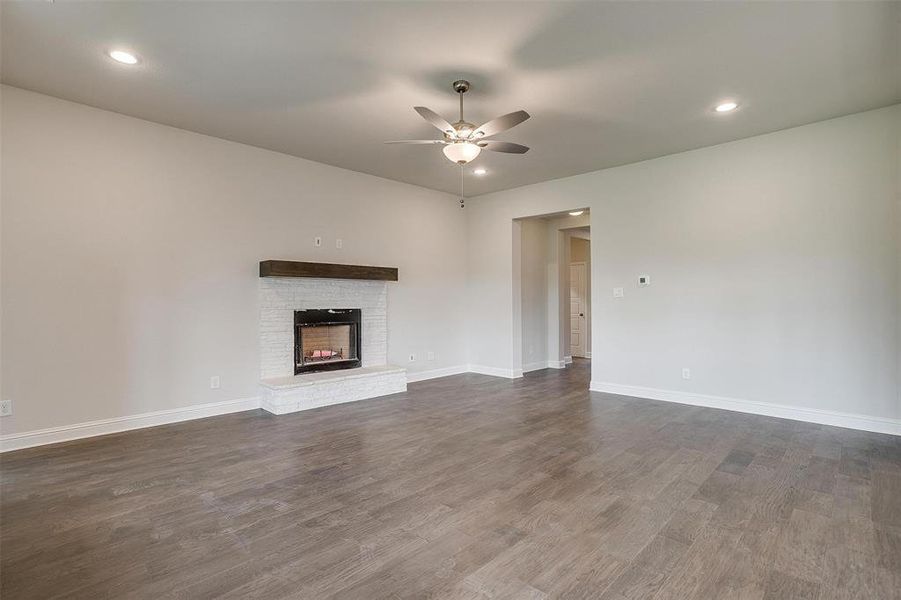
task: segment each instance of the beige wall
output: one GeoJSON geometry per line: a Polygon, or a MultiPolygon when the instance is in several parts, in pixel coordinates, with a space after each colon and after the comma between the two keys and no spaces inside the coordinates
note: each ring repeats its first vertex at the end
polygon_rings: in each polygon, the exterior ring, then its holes
{"type": "Polygon", "coordinates": [[[4,434],[255,396],[258,378],[258,261],[270,258],[399,266],[400,282],[389,284],[389,361],[419,371],[466,364],[464,314],[466,222],[453,196],[106,112],[9,87],[2,90],[2,398],[14,399],[15,415],[1,420],[4,434]],[[210,390],[209,377],[220,375],[222,389],[210,390]],[[315,235],[324,238],[322,248],[312,246],[315,235]],[[406,362],[411,351],[419,357],[416,363],[406,362]],[[438,359],[426,361],[428,351],[436,352],[438,359]],[[335,249],[335,238],[343,239],[343,249],[335,249]]]}
{"type": "MultiPolygon", "coordinates": [[[[589,207],[592,232],[593,380],[896,419],[901,417],[899,286],[901,275],[901,184],[899,180],[901,105],[731,143],[476,198],[462,212],[451,196],[3,87],[0,195],[2,274],[2,397],[15,401],[15,415],[0,422],[4,434],[255,396],[258,371],[257,262],[275,258],[399,266],[401,281],[389,286],[389,360],[417,371],[472,364],[507,372],[524,363],[522,338],[514,335],[523,315],[514,298],[513,219],[589,207]],[[650,274],[652,287],[638,289],[637,275],[650,274]],[[625,287],[626,298],[614,301],[610,288],[625,287]],[[221,376],[222,389],[209,390],[211,375],[221,376]],[[692,368],[692,380],[681,380],[681,367],[692,368]],[[311,245],[316,235],[324,237],[321,249],[311,245]],[[432,350],[438,360],[422,360],[432,350]]],[[[551,328],[557,299],[547,292],[548,345],[560,335],[551,328]]],[[[548,282],[559,259],[547,234],[548,282]]]]}
{"type": "Polygon", "coordinates": [[[470,249],[479,247],[479,255],[469,254],[469,328],[491,341],[471,350],[469,362],[503,368],[511,363],[510,322],[502,319],[486,322],[487,307],[509,305],[510,287],[496,283],[510,280],[510,220],[589,206],[591,213],[593,298],[592,377],[594,382],[707,395],[807,409],[842,412],[889,419],[901,418],[899,387],[899,136],[901,105],[881,109],[649,161],[481,196],[467,210],[470,249]],[[637,276],[650,274],[652,286],[638,289],[637,276]],[[615,300],[610,290],[623,286],[626,298],[615,300]],[[682,367],[692,369],[692,380],[681,379],[682,367]]]}
{"type": "MultiPolygon", "coordinates": [[[[522,257],[521,266],[522,330],[522,368],[527,371],[547,367],[548,343],[548,252],[549,234],[547,222],[543,219],[526,219],[521,222],[521,239],[522,257]]],[[[473,343],[478,343],[474,338],[473,343]]]]}

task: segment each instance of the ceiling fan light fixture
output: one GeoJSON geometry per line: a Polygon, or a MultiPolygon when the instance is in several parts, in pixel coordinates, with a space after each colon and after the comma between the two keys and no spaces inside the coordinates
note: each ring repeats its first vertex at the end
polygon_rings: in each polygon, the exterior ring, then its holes
{"type": "Polygon", "coordinates": [[[476,158],[480,154],[481,149],[478,145],[468,142],[455,142],[445,146],[443,152],[448,159],[458,164],[465,164],[476,158]]]}

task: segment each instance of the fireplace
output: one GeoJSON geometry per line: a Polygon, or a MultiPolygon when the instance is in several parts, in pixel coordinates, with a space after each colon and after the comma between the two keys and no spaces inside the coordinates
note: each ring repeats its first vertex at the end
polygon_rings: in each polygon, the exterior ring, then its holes
{"type": "Polygon", "coordinates": [[[294,311],[295,361],[295,374],[353,368],[361,366],[361,309],[311,309],[294,311]]]}

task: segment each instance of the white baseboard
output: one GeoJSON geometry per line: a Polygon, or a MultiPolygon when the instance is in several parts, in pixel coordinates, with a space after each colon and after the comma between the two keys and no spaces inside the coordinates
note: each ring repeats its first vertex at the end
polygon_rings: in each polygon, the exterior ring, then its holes
{"type": "Polygon", "coordinates": [[[261,405],[259,397],[249,398],[203,404],[186,407],[93,421],[20,433],[0,436],[0,452],[22,449],[37,446],[115,433],[202,418],[256,409],[261,405]]]}
{"type": "Polygon", "coordinates": [[[509,369],[476,365],[469,364],[468,367],[468,371],[474,373],[492,376],[508,378],[512,379],[522,377],[523,373],[523,369],[509,369]]]}
{"type": "Polygon", "coordinates": [[[573,362],[573,358],[570,354],[570,356],[565,356],[563,362],[566,364],[570,364],[573,362]]]}
{"type": "MultiPolygon", "coordinates": [[[[592,381],[589,389],[594,391],[697,406],[702,406],[887,434],[901,435],[901,420],[746,400],[676,391],[592,381]]],[[[260,397],[253,397],[139,414],[0,436],[0,452],[3,452],[162,425],[260,408],[260,397]]],[[[511,379],[522,377],[522,370],[472,365],[460,365],[409,374],[407,380],[411,382],[469,372],[511,379]]]]}
{"type": "MultiPolygon", "coordinates": [[[[523,365],[521,373],[526,373],[549,368],[554,369],[565,369],[565,361],[559,361],[549,360],[545,362],[536,362],[523,365]]],[[[514,370],[516,373],[518,370],[514,370]]]]}
{"type": "Polygon", "coordinates": [[[544,369],[548,368],[549,364],[547,361],[542,361],[526,364],[524,364],[522,368],[522,372],[525,373],[544,369]]]}
{"type": "MultiPolygon", "coordinates": [[[[261,408],[261,397],[254,397],[227,401],[210,403],[185,407],[80,423],[14,434],[0,435],[0,453],[10,451],[127,431],[261,408]]],[[[522,370],[470,365],[458,365],[454,366],[407,374],[407,381],[412,382],[470,372],[512,379],[522,377],[522,370]]]]}
{"type": "Polygon", "coordinates": [[[415,372],[407,372],[407,382],[410,383],[448,376],[466,373],[470,371],[468,365],[457,365],[454,366],[415,372]]]}
{"type": "Polygon", "coordinates": [[[626,385],[591,380],[590,391],[602,392],[654,400],[728,410],[859,430],[896,435],[901,435],[901,420],[794,406],[669,390],[626,385]]]}

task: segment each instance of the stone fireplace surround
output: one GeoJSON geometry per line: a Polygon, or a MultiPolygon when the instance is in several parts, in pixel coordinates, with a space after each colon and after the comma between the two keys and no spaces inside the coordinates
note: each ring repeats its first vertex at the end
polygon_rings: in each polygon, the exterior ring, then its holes
{"type": "Polygon", "coordinates": [[[260,364],[262,408],[276,415],[406,391],[406,373],[404,368],[387,365],[387,281],[296,277],[260,277],[259,282],[260,314],[260,364]],[[294,310],[325,308],[359,308],[362,312],[362,368],[294,375],[294,310]]]}

